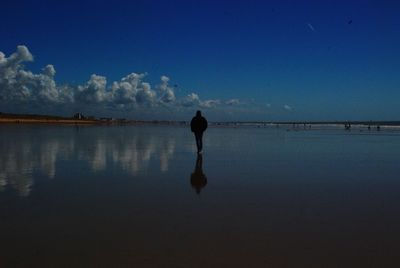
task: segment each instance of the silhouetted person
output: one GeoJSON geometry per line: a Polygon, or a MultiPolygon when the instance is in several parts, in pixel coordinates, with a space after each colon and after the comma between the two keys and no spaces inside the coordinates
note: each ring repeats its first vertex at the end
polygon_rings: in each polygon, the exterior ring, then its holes
{"type": "Polygon", "coordinates": [[[194,133],[196,141],[197,149],[197,153],[201,153],[202,151],[202,139],[204,131],[207,129],[208,123],[206,119],[201,115],[201,111],[197,111],[196,114],[196,116],[192,118],[191,123],[191,131],[194,133]]]}
{"type": "Polygon", "coordinates": [[[197,194],[200,194],[200,192],[207,184],[207,179],[202,169],[202,155],[198,153],[197,158],[195,168],[192,174],[191,175],[191,184],[194,189],[195,189],[197,194]]]}

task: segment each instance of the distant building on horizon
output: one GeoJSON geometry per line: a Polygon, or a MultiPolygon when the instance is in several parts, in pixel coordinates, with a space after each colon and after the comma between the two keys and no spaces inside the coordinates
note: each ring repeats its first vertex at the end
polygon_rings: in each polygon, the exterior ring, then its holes
{"type": "Polygon", "coordinates": [[[85,119],[84,115],[81,113],[75,113],[73,117],[75,119],[79,119],[80,120],[85,119]]]}

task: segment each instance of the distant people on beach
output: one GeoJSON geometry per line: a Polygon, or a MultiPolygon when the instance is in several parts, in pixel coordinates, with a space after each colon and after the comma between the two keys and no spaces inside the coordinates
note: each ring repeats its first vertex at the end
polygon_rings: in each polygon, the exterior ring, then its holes
{"type": "Polygon", "coordinates": [[[197,153],[199,154],[202,153],[202,148],[203,146],[202,139],[204,131],[207,129],[208,125],[208,123],[206,119],[201,115],[201,111],[197,111],[196,114],[196,116],[192,118],[191,123],[191,131],[194,133],[196,142],[197,149],[197,153]]]}
{"type": "Polygon", "coordinates": [[[203,155],[199,154],[197,156],[195,168],[192,174],[191,175],[191,184],[194,189],[195,189],[197,194],[200,194],[201,190],[207,185],[207,180],[206,176],[203,172],[202,165],[202,156],[203,155]]]}

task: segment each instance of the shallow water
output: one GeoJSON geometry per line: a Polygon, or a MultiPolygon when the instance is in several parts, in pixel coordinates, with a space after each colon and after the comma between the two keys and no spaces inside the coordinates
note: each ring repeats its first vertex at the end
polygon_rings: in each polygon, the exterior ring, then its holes
{"type": "Polygon", "coordinates": [[[283,128],[209,128],[204,137],[204,153],[201,159],[197,159],[194,139],[188,128],[163,126],[85,126],[1,125],[0,130],[0,267],[399,267],[400,231],[400,176],[400,132],[326,130],[288,131],[283,128]]]}

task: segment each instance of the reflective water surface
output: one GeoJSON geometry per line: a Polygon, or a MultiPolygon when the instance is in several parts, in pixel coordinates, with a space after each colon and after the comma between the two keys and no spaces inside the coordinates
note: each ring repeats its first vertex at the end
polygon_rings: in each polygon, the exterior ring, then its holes
{"type": "Polygon", "coordinates": [[[282,128],[209,128],[204,137],[204,154],[197,157],[194,139],[188,128],[167,126],[68,126],[0,125],[0,267],[399,267],[400,231],[400,133],[381,131],[368,132],[336,130],[288,131],[282,128]]]}

